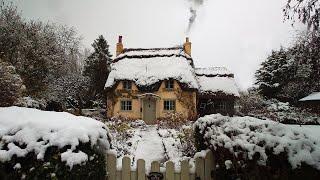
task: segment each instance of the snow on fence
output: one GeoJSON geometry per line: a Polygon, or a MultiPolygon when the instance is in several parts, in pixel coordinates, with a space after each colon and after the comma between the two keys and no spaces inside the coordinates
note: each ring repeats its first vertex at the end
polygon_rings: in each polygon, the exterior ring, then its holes
{"type": "MultiPolygon", "coordinates": [[[[193,170],[189,167],[189,163],[186,159],[181,162],[181,170],[176,172],[174,163],[171,161],[165,162],[165,168],[160,170],[160,163],[157,161],[153,161],[151,164],[151,173],[155,172],[159,173],[163,175],[163,180],[213,180],[214,175],[215,165],[214,157],[212,151],[208,150],[203,153],[196,154],[194,158],[195,160],[195,169],[193,170]]],[[[142,159],[137,160],[137,167],[135,170],[131,169],[131,161],[129,157],[124,157],[122,160],[122,169],[117,170],[117,161],[116,154],[111,152],[107,154],[106,166],[107,168],[107,180],[148,180],[148,174],[146,170],[145,161],[142,159]]]]}

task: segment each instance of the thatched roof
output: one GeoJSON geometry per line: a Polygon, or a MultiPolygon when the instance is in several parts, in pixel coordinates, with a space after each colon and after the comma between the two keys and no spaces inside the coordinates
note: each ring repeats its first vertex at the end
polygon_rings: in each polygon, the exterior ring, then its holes
{"type": "Polygon", "coordinates": [[[199,93],[205,95],[213,95],[213,96],[217,95],[221,96],[221,94],[225,94],[227,96],[239,97],[240,95],[239,94],[237,85],[236,85],[233,73],[226,68],[224,67],[211,67],[207,68],[195,68],[195,71],[197,78],[199,86],[199,93]]]}
{"type": "Polygon", "coordinates": [[[116,57],[111,66],[111,71],[105,85],[106,88],[110,88],[114,86],[117,81],[126,80],[132,81],[139,87],[152,87],[157,86],[156,84],[164,80],[174,79],[178,81],[181,85],[187,88],[194,89],[198,89],[198,84],[195,75],[194,71],[192,58],[184,52],[182,47],[174,47],[170,48],[163,48],[141,49],[124,49],[123,53],[116,57]]]}

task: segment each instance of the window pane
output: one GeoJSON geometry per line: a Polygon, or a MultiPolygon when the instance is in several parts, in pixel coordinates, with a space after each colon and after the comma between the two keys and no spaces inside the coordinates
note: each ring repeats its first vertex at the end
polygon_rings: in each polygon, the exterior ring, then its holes
{"type": "Polygon", "coordinates": [[[132,101],[127,101],[127,110],[132,110],[132,101]]]}
{"type": "Polygon", "coordinates": [[[132,86],[130,81],[123,81],[123,88],[127,90],[131,90],[132,86]]]}
{"type": "Polygon", "coordinates": [[[164,103],[164,110],[175,110],[175,101],[173,100],[165,100],[164,103]]]}
{"type": "Polygon", "coordinates": [[[174,81],[172,80],[168,80],[168,82],[167,80],[165,84],[167,89],[173,89],[174,87],[174,81]]]}
{"type": "Polygon", "coordinates": [[[132,110],[132,101],[130,100],[126,100],[128,101],[121,101],[121,110],[125,111],[129,111],[132,110]]]}

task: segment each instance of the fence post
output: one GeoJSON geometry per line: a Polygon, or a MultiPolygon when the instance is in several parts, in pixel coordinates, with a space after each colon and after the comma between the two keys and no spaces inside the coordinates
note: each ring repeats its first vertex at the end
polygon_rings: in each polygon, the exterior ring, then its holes
{"type": "Polygon", "coordinates": [[[146,177],[145,172],[145,161],[143,159],[139,159],[137,162],[137,180],[145,180],[146,177]]]}
{"type": "Polygon", "coordinates": [[[174,167],[174,163],[172,161],[168,161],[167,163],[166,161],[166,169],[165,176],[165,180],[174,180],[174,174],[175,172],[174,167]]]}
{"type": "Polygon", "coordinates": [[[205,180],[213,180],[214,178],[212,176],[212,172],[213,172],[215,168],[215,164],[213,154],[211,150],[209,150],[206,155],[205,158],[205,164],[204,162],[205,166],[204,165],[205,169],[205,180]]]}
{"type": "Polygon", "coordinates": [[[112,153],[107,153],[106,160],[107,175],[107,179],[110,180],[116,180],[116,156],[112,153]]]}
{"type": "Polygon", "coordinates": [[[181,180],[189,180],[190,176],[189,175],[189,164],[187,160],[183,160],[182,162],[181,160],[181,180]]]}
{"type": "Polygon", "coordinates": [[[151,172],[160,172],[160,165],[158,161],[153,161],[151,164],[151,172]]]}
{"type": "Polygon", "coordinates": [[[131,161],[129,157],[123,157],[122,162],[122,180],[130,180],[131,170],[130,161],[131,161]]]}
{"type": "Polygon", "coordinates": [[[198,177],[202,180],[204,180],[204,159],[201,157],[197,157],[195,161],[196,167],[196,178],[198,177]]]}

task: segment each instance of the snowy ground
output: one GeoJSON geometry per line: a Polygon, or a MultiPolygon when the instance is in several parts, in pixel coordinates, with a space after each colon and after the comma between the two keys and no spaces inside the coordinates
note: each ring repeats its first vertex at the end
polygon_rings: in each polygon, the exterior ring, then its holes
{"type": "Polygon", "coordinates": [[[312,137],[320,142],[320,125],[300,125],[302,126],[298,125],[288,125],[288,126],[293,128],[294,129],[301,130],[312,137]]]}
{"type": "MultiPolygon", "coordinates": [[[[167,128],[161,128],[157,125],[147,125],[140,121],[136,121],[138,122],[130,123],[126,122],[127,126],[123,123],[112,123],[108,125],[114,138],[113,145],[115,146],[113,147],[117,152],[117,167],[121,169],[121,162],[123,157],[126,156],[130,157],[132,164],[133,169],[135,168],[138,159],[144,159],[146,164],[146,169],[150,170],[152,160],[153,161],[159,161],[162,167],[168,161],[172,161],[175,163],[176,169],[180,169],[180,161],[184,159],[190,160],[190,165],[193,166],[193,158],[186,157],[185,150],[185,146],[183,145],[184,139],[183,141],[184,136],[182,128],[179,130],[167,128]]],[[[185,126],[184,128],[191,129],[191,126],[185,126]]],[[[194,147],[189,147],[190,150],[194,150],[194,147]]]]}
{"type": "MultiPolygon", "coordinates": [[[[131,163],[133,170],[136,166],[137,159],[144,159],[146,162],[146,169],[150,171],[151,161],[159,161],[162,167],[167,161],[171,161],[175,163],[176,170],[180,170],[180,161],[185,159],[189,160],[190,168],[194,167],[194,159],[192,158],[196,152],[194,146],[186,143],[192,143],[191,138],[186,135],[187,130],[191,130],[192,134],[192,124],[190,124],[176,128],[159,127],[158,125],[146,125],[143,121],[139,121],[129,122],[115,121],[107,123],[111,131],[111,133],[114,139],[112,143],[114,148],[117,152],[117,164],[118,168],[121,168],[121,162],[123,157],[126,156],[130,157],[132,164],[131,163]],[[190,139],[190,141],[185,141],[190,139]]],[[[287,126],[304,132],[315,139],[319,140],[320,144],[320,126],[316,125],[287,125],[287,126]]]]}

